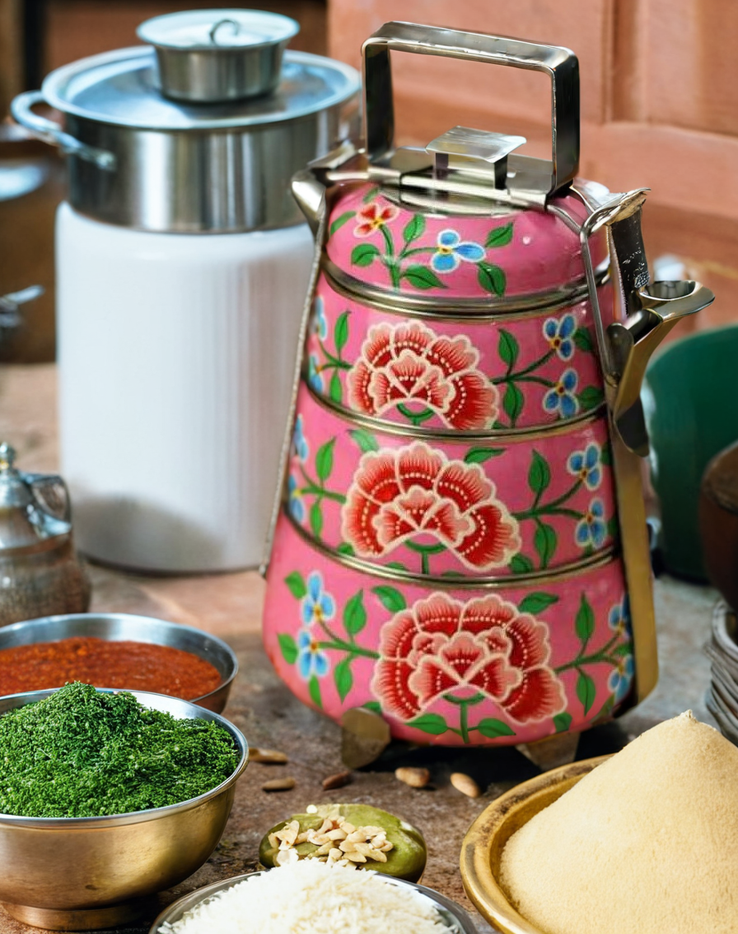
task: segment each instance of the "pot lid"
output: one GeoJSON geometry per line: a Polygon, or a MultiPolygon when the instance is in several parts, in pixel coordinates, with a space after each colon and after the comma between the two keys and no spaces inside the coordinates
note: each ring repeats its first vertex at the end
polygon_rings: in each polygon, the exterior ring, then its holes
{"type": "Polygon", "coordinates": [[[341,103],[356,94],[360,86],[360,77],[355,69],[338,61],[303,52],[285,51],[279,84],[273,94],[255,99],[213,104],[189,104],[166,99],[157,88],[157,69],[154,51],[150,46],[123,49],[86,58],[57,69],[44,80],[42,89],[45,100],[52,107],[65,113],[105,123],[142,129],[181,131],[255,127],[298,119],[341,103]]]}
{"type": "Polygon", "coordinates": [[[69,503],[66,487],[59,476],[22,473],[14,467],[15,451],[8,443],[0,443],[0,557],[5,550],[25,549],[37,545],[42,541],[69,534],[71,530],[69,503]]]}

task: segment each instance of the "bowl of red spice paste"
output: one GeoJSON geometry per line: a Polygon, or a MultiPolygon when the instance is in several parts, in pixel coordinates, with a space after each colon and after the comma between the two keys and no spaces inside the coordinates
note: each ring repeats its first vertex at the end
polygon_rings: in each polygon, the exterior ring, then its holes
{"type": "Polygon", "coordinates": [[[68,682],[79,681],[101,687],[158,693],[186,700],[220,714],[224,708],[239,665],[234,652],[224,641],[196,628],[160,619],[127,614],[90,613],[61,615],[25,621],[0,628],[0,696],[61,687],[68,682]]]}

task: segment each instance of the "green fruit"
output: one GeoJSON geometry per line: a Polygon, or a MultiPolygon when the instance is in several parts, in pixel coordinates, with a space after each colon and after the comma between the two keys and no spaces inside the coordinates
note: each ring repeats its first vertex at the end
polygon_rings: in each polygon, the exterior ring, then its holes
{"type": "MultiPolygon", "coordinates": [[[[278,850],[269,842],[269,836],[281,830],[291,821],[298,820],[301,832],[320,828],[325,818],[343,817],[358,828],[364,826],[378,826],[386,831],[387,838],[393,845],[393,849],[386,853],[387,859],[385,863],[372,861],[367,864],[357,864],[359,868],[366,868],[417,883],[421,877],[427,860],[427,848],[422,834],[410,824],[384,810],[361,804],[332,804],[318,806],[316,813],[303,813],[294,815],[272,828],[262,839],[259,850],[259,860],[264,867],[271,868],[276,865],[275,861],[278,850]]],[[[300,858],[305,858],[317,849],[312,843],[300,843],[295,848],[300,858]]]]}

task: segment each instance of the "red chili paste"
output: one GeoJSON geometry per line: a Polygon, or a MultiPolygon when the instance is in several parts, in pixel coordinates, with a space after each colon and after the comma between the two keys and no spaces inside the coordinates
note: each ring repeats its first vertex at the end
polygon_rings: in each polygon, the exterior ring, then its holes
{"type": "Polygon", "coordinates": [[[79,681],[99,687],[149,691],[189,700],[203,696],[218,687],[222,680],[214,666],[194,654],[168,646],[130,641],[110,641],[93,637],[71,637],[62,640],[14,647],[0,650],[0,695],[60,687],[68,682],[79,681]]]}

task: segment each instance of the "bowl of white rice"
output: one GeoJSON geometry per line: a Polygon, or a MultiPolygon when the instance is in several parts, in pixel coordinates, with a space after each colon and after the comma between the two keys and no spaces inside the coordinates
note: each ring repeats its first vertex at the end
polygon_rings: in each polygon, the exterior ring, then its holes
{"type": "Polygon", "coordinates": [[[476,930],[467,914],[455,903],[425,886],[366,870],[359,871],[340,865],[330,865],[310,858],[284,866],[239,876],[201,888],[175,902],[157,917],[148,934],[314,934],[476,934],[476,930]]]}

